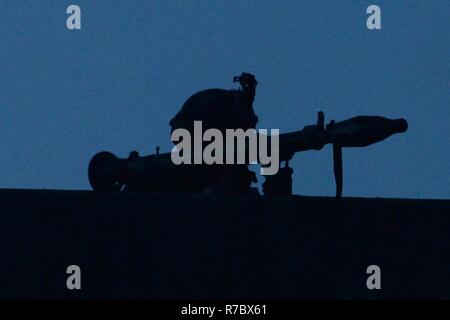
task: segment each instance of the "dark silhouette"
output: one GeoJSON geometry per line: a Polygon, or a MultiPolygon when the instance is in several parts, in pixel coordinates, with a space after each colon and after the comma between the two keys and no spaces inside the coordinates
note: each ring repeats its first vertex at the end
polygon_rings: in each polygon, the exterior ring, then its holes
{"type": "Polygon", "coordinates": [[[292,193],[292,179],[293,169],[288,166],[288,161],[286,161],[286,166],[279,169],[278,174],[266,176],[265,181],[262,185],[263,194],[272,196],[291,195],[292,193]]]}
{"type": "MultiPolygon", "coordinates": [[[[226,129],[242,129],[244,130],[256,128],[258,120],[253,108],[253,103],[255,98],[257,82],[254,75],[244,72],[239,76],[235,76],[232,82],[238,82],[241,86],[240,90],[209,89],[201,91],[195,94],[186,101],[180,110],[170,122],[172,132],[177,129],[182,128],[188,130],[193,137],[194,134],[193,125],[195,121],[202,121],[202,127],[204,131],[211,129],[219,129],[224,136],[226,129]]],[[[254,191],[251,187],[252,182],[257,182],[255,173],[250,171],[247,165],[202,165],[202,170],[204,175],[208,175],[208,183],[203,190],[208,192],[219,193],[246,193],[254,191]]],[[[188,191],[200,191],[196,188],[188,191]]]]}
{"type": "MultiPolygon", "coordinates": [[[[89,181],[94,190],[144,190],[156,192],[195,192],[232,193],[242,194],[256,192],[251,187],[252,182],[256,182],[255,174],[249,170],[247,165],[205,165],[173,164],[170,153],[159,154],[159,148],[156,154],[142,157],[134,150],[127,159],[120,159],[108,152],[100,152],[93,157],[89,165],[89,181]]],[[[323,112],[318,112],[317,124],[306,126],[301,130],[279,135],[279,160],[286,163],[275,176],[267,176],[262,188],[266,195],[292,195],[292,178],[293,170],[287,164],[297,151],[320,150],[327,144],[333,144],[334,169],[337,199],[341,197],[343,185],[342,162],[342,147],[364,147],[381,141],[396,133],[406,132],[408,126],[406,120],[402,119],[393,120],[378,116],[359,116],[340,122],[332,121],[325,126],[325,118],[323,112]]],[[[234,78],[234,82],[240,82],[241,90],[208,89],[197,93],[187,100],[179,112],[170,122],[172,130],[184,128],[193,134],[193,121],[202,121],[203,131],[214,127],[224,133],[226,129],[245,129],[255,128],[258,120],[253,108],[257,82],[254,76],[248,73],[242,73],[242,75],[234,78]]]]}
{"type": "Polygon", "coordinates": [[[343,198],[337,206],[331,197],[243,197],[207,196],[134,192],[95,192],[52,190],[16,190],[0,190],[0,200],[2,204],[0,249],[2,253],[0,299],[144,299],[169,300],[224,299],[230,300],[287,299],[450,299],[450,232],[450,200],[429,200],[366,198],[343,198]],[[81,290],[68,290],[66,268],[73,263],[81,267],[81,290]],[[373,263],[381,267],[381,290],[368,290],[366,268],[373,263]]]}
{"type": "Polygon", "coordinates": [[[183,128],[189,130],[193,135],[193,125],[194,121],[202,121],[202,125],[204,130],[212,128],[218,129],[224,133],[226,129],[236,129],[241,128],[245,130],[256,127],[258,120],[253,108],[253,102],[255,97],[257,82],[254,76],[248,73],[242,73],[241,76],[234,77],[233,82],[239,82],[241,86],[241,90],[210,89],[198,92],[189,98],[184,104],[181,109],[170,122],[172,131],[179,128],[183,128]]]}

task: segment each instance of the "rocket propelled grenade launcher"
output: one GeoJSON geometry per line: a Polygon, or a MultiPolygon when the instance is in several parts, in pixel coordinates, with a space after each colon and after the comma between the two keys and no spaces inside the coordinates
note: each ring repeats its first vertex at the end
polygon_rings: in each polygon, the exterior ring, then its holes
{"type": "MultiPolygon", "coordinates": [[[[127,159],[121,159],[108,152],[100,152],[91,159],[88,172],[90,184],[94,190],[121,190],[125,187],[134,190],[146,190],[156,192],[202,192],[209,184],[214,183],[214,179],[221,172],[217,165],[210,166],[206,165],[190,165],[186,164],[176,165],[171,162],[171,153],[157,154],[141,157],[134,150],[127,159]]],[[[288,163],[295,153],[310,150],[320,150],[327,144],[333,144],[334,169],[336,188],[336,197],[340,198],[342,194],[343,181],[342,158],[342,147],[364,147],[381,141],[397,133],[404,133],[408,127],[406,119],[398,119],[394,120],[379,116],[359,116],[338,122],[332,121],[325,126],[324,113],[319,111],[317,124],[306,126],[301,130],[279,135],[279,160],[288,163]]]]}
{"type": "Polygon", "coordinates": [[[406,132],[408,127],[408,122],[404,119],[390,119],[379,116],[358,116],[339,122],[332,121],[324,126],[324,113],[319,111],[317,125],[306,126],[302,130],[280,135],[280,161],[289,161],[296,152],[311,150],[321,150],[325,144],[333,144],[333,153],[334,171],[336,187],[336,197],[340,198],[342,194],[343,182],[342,147],[364,147],[382,141],[394,134],[406,132]]]}

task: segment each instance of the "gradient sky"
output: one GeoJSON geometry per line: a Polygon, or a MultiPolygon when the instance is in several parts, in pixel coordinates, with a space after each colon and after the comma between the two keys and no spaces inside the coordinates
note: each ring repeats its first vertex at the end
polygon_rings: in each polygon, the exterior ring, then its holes
{"type": "MultiPolygon", "coordinates": [[[[370,147],[344,150],[344,196],[427,198],[450,198],[450,89],[450,1],[321,1],[188,1],[77,0],[69,1],[39,0],[1,0],[0,5],[0,188],[88,189],[87,164],[97,151],[108,150],[123,158],[136,149],[143,155],[153,153],[158,144],[164,152],[171,148],[168,122],[190,95],[207,87],[234,88],[232,77],[246,71],[255,74],[259,83],[254,107],[260,119],[258,128],[279,128],[281,132],[296,130],[316,121],[316,111],[324,110],[327,122],[333,118],[337,121],[361,114],[408,119],[410,131],[370,147]],[[66,27],[66,8],[71,4],[80,5],[82,12],[82,31],[69,31],[66,27]],[[366,8],[371,4],[380,5],[382,12],[382,31],[369,31],[366,27],[366,8]]],[[[332,148],[328,146],[321,150],[297,154],[291,164],[295,171],[294,192],[305,195],[335,195],[332,165],[332,148]]]]}

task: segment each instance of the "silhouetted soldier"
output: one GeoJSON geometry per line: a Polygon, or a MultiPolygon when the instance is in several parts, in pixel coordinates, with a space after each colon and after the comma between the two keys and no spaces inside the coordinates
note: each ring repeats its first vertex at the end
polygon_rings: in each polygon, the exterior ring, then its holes
{"type": "Polygon", "coordinates": [[[184,128],[188,130],[193,134],[193,125],[194,121],[202,121],[203,130],[214,128],[221,130],[224,135],[226,129],[234,129],[241,128],[245,130],[256,127],[258,120],[253,108],[253,102],[255,98],[256,88],[257,82],[254,76],[248,73],[242,73],[241,76],[234,77],[233,82],[239,82],[241,86],[240,90],[209,89],[198,92],[189,98],[184,104],[181,109],[170,122],[172,131],[179,128],[184,128]]]}
{"type": "MultiPolygon", "coordinates": [[[[171,153],[149,155],[142,157],[133,151],[128,158],[119,158],[106,150],[96,154],[90,161],[88,171],[89,181],[94,190],[121,190],[125,187],[129,190],[145,190],[155,192],[189,192],[250,193],[251,182],[256,182],[255,174],[249,170],[247,165],[223,164],[208,165],[204,164],[187,164],[175,165],[171,160],[171,153]]],[[[279,134],[279,162],[287,164],[272,176],[267,176],[263,186],[264,195],[287,195],[292,193],[292,169],[287,165],[295,153],[311,150],[320,150],[327,144],[333,144],[333,165],[336,187],[336,197],[340,198],[342,194],[343,182],[342,148],[363,147],[382,141],[394,134],[406,132],[409,126],[405,119],[390,119],[379,116],[358,116],[338,122],[332,121],[326,125],[323,112],[318,112],[317,124],[306,126],[301,130],[279,134]]],[[[257,82],[254,76],[247,72],[240,75],[232,80],[241,84],[240,90],[209,89],[197,93],[188,99],[177,114],[170,122],[172,129],[184,128],[194,135],[194,121],[202,121],[202,130],[219,129],[225,137],[226,129],[255,129],[258,119],[253,109],[257,82]]]]}
{"type": "MultiPolygon", "coordinates": [[[[243,73],[239,76],[233,77],[233,82],[238,82],[241,86],[240,90],[210,89],[198,92],[189,98],[184,104],[181,109],[170,122],[172,132],[176,129],[183,128],[189,131],[193,137],[194,132],[193,127],[194,121],[202,121],[202,127],[204,131],[212,128],[220,130],[225,137],[225,129],[241,129],[245,130],[255,128],[258,120],[253,108],[253,102],[255,98],[257,82],[253,74],[243,73]]],[[[224,193],[245,193],[250,191],[251,182],[256,182],[256,177],[254,173],[248,169],[248,165],[205,165],[205,174],[217,176],[217,182],[207,187],[205,191],[224,193]]],[[[225,149],[223,153],[225,156],[225,149]]]]}

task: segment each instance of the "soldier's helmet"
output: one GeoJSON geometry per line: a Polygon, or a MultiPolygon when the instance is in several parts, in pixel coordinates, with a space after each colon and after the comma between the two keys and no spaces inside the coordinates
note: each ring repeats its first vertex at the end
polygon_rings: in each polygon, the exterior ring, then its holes
{"type": "Polygon", "coordinates": [[[250,88],[256,88],[257,84],[257,82],[255,76],[249,73],[244,72],[240,75],[242,76],[236,76],[233,78],[233,82],[239,82],[241,85],[243,89],[250,88]]]}
{"type": "Polygon", "coordinates": [[[253,102],[255,95],[255,90],[257,83],[255,76],[249,73],[244,73],[233,78],[233,82],[240,82],[241,90],[208,89],[199,92],[190,97],[184,104],[181,109],[170,122],[172,131],[179,128],[183,128],[193,132],[193,127],[194,121],[202,121],[202,126],[203,130],[214,128],[223,131],[226,129],[236,129],[241,128],[245,130],[256,127],[258,119],[253,109],[253,102]]]}

